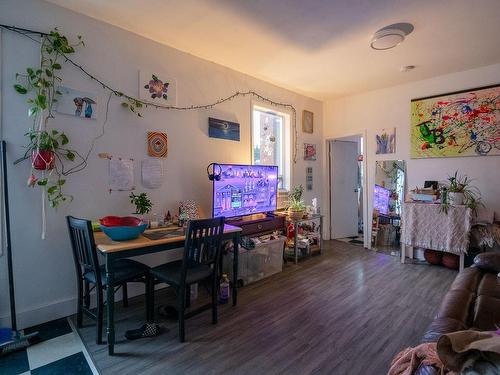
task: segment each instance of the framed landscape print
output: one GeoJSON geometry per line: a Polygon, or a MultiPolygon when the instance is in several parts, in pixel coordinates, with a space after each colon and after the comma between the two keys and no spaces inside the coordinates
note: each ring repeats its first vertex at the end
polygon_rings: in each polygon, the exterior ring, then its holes
{"type": "Polygon", "coordinates": [[[307,111],[308,110],[303,110],[302,123],[302,128],[303,132],[308,133],[313,133],[313,119],[314,115],[313,112],[307,111]]]}
{"type": "Polygon", "coordinates": [[[465,90],[447,94],[411,100],[411,158],[425,158],[471,156],[500,155],[500,84],[481,88],[465,90]]]}

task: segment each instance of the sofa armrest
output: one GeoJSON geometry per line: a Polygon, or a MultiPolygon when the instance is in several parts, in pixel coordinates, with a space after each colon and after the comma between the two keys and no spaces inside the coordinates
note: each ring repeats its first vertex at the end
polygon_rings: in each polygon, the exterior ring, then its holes
{"type": "Polygon", "coordinates": [[[500,253],[494,252],[486,252],[477,255],[474,259],[474,264],[479,268],[486,271],[496,273],[500,273],[500,253]]]}

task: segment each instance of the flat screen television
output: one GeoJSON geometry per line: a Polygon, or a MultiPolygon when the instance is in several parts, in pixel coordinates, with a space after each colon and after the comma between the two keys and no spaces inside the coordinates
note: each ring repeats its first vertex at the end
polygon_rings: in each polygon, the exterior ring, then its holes
{"type": "Polygon", "coordinates": [[[373,208],[374,210],[378,210],[379,213],[388,215],[389,211],[389,201],[391,193],[391,191],[390,190],[385,188],[378,185],[375,185],[374,189],[373,208]]]}
{"type": "Polygon", "coordinates": [[[278,176],[278,166],[254,165],[218,164],[221,169],[221,178],[219,181],[213,180],[213,188],[212,217],[236,217],[260,213],[270,212],[276,210],[277,206],[278,176]]]}

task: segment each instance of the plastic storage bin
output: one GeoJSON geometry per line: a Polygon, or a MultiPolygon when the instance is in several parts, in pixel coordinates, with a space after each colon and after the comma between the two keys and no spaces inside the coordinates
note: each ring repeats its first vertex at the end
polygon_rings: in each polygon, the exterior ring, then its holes
{"type": "MultiPolygon", "coordinates": [[[[280,236],[279,238],[256,244],[255,248],[250,250],[240,247],[238,262],[238,280],[245,285],[265,278],[282,271],[283,265],[283,251],[285,240],[285,236],[280,236]]],[[[232,268],[233,260],[233,253],[231,250],[224,258],[224,272],[228,274],[231,280],[233,276],[232,268]]]]}

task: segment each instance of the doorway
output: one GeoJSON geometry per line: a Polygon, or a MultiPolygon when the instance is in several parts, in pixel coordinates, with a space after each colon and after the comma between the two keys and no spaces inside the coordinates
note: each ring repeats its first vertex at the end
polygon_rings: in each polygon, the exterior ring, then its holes
{"type": "Polygon", "coordinates": [[[364,138],[362,134],[338,138],[328,141],[329,157],[330,234],[330,238],[361,246],[368,247],[366,228],[366,204],[367,200],[365,187],[366,183],[364,149],[364,138]]]}

